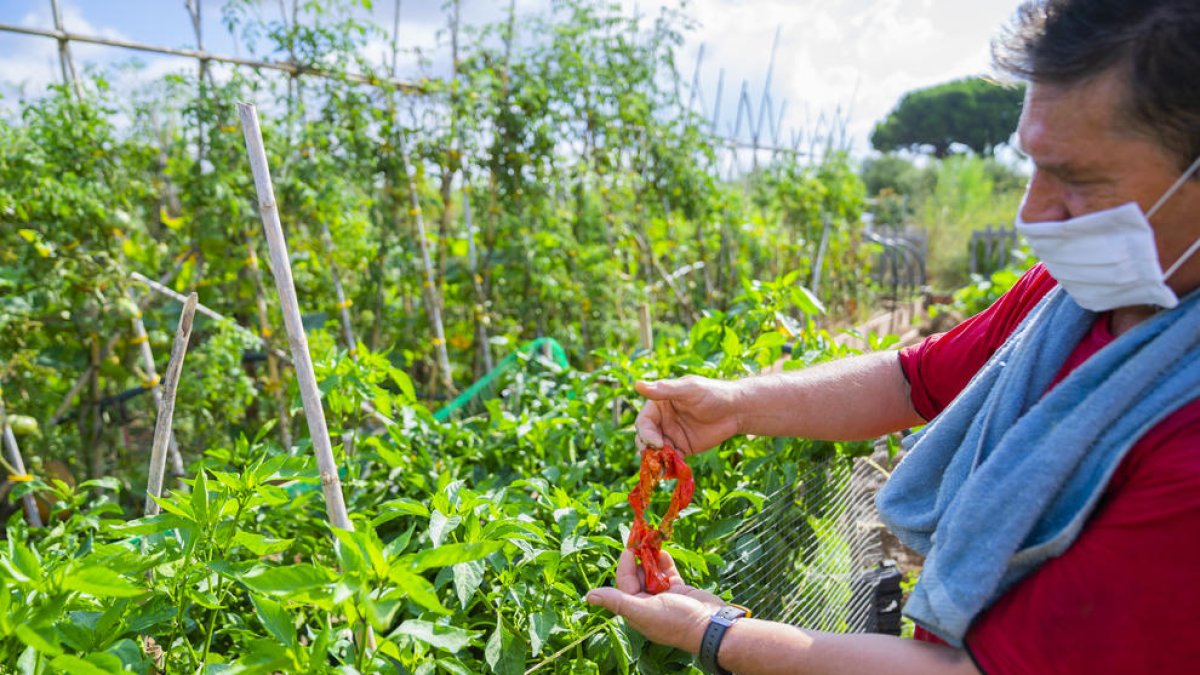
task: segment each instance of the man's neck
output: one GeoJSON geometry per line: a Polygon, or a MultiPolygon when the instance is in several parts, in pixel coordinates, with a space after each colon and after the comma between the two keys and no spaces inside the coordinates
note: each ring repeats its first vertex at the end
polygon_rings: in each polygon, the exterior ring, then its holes
{"type": "Polygon", "coordinates": [[[1110,316],[1109,323],[1110,330],[1114,336],[1120,336],[1134,327],[1154,316],[1161,309],[1153,306],[1140,305],[1138,306],[1115,309],[1110,316]]]}

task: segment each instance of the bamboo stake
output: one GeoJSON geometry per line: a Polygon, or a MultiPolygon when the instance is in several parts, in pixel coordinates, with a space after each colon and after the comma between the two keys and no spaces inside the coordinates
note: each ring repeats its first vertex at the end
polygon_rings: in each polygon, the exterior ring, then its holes
{"type": "MultiPolygon", "coordinates": [[[[2,390],[0,390],[0,426],[3,430],[3,439],[14,474],[11,479],[23,478],[28,476],[22,456],[14,434],[8,423],[6,411],[2,396],[2,390]]],[[[37,529],[43,526],[33,494],[27,494],[22,497],[23,504],[29,524],[37,529]]]]}
{"type": "Polygon", "coordinates": [[[63,41],[71,41],[168,55],[185,57],[254,68],[278,71],[295,75],[313,76],[341,80],[383,88],[389,88],[408,93],[422,94],[425,90],[423,85],[357,73],[344,73],[285,62],[263,61],[222,55],[191,49],[177,49],[125,40],[71,33],[61,30],[48,30],[0,22],[0,32],[7,32],[53,38],[63,41]]]}
{"type": "MultiPolygon", "coordinates": [[[[291,451],[292,443],[290,428],[290,417],[286,395],[280,378],[279,363],[273,349],[266,349],[268,373],[268,386],[275,401],[281,442],[285,450],[291,451]]],[[[262,276],[255,247],[249,237],[247,237],[247,248],[248,252],[247,263],[255,287],[256,303],[260,333],[265,345],[272,333],[262,276]]]]}
{"type": "Polygon", "coordinates": [[[91,368],[92,376],[90,382],[91,404],[91,426],[88,436],[91,453],[90,462],[91,476],[100,478],[106,471],[104,451],[100,438],[103,424],[99,378],[100,364],[100,352],[99,335],[93,332],[90,337],[91,361],[91,368]]]}
{"type": "MultiPolygon", "coordinates": [[[[144,371],[149,380],[149,385],[155,406],[156,411],[162,409],[163,397],[159,377],[157,373],[153,355],[145,327],[141,310],[139,310],[132,321],[135,336],[134,340],[139,346],[144,371]]],[[[173,430],[169,429],[168,448],[168,456],[171,463],[172,475],[177,478],[182,477],[185,471],[181,454],[173,430]]],[[[127,295],[133,300],[132,293],[127,288],[127,295]]]]}
{"type": "Polygon", "coordinates": [[[336,463],[333,456],[330,440],[306,338],[302,323],[285,241],[276,204],[256,109],[253,104],[239,103],[238,107],[244,131],[249,159],[257,190],[259,209],[269,247],[272,271],[280,298],[280,302],[314,451],[318,463],[328,516],[332,526],[353,531],[345,505],[336,463]]]}
{"type": "MultiPolygon", "coordinates": [[[[349,519],[342,492],[337,464],[334,459],[328,430],[300,313],[284,236],[275,199],[256,109],[253,104],[239,103],[238,107],[243,126],[249,159],[258,195],[258,202],[271,257],[271,269],[275,279],[296,373],[314,452],[316,456],[329,520],[333,527],[353,531],[353,524],[349,519]]],[[[377,647],[373,629],[368,623],[364,630],[366,647],[373,650],[377,647]]]]}
{"type": "Polygon", "coordinates": [[[69,45],[69,37],[65,32],[61,9],[58,0],[51,0],[51,6],[58,42],[59,57],[64,83],[72,87],[77,99],[83,99],[74,62],[69,45]]]}
{"type": "Polygon", "coordinates": [[[352,302],[347,300],[341,280],[340,270],[337,264],[333,261],[334,245],[327,223],[321,222],[322,239],[329,257],[332,279],[334,286],[343,334],[347,348],[352,359],[357,361],[357,343],[351,321],[349,310],[352,302]]]}
{"type": "Polygon", "coordinates": [[[161,403],[158,409],[151,453],[151,460],[148,478],[145,513],[148,517],[159,514],[160,508],[156,499],[161,497],[165,468],[168,440],[171,436],[177,388],[191,335],[194,317],[198,303],[198,295],[193,292],[187,298],[184,304],[166,372],[161,403]]]}
{"type": "Polygon", "coordinates": [[[646,303],[641,303],[638,308],[639,331],[641,346],[647,351],[653,351],[653,333],[649,305],[646,303]]]}
{"type": "MultiPolygon", "coordinates": [[[[282,351],[269,348],[264,339],[250,330],[242,326],[235,321],[218,313],[202,304],[197,303],[196,312],[219,322],[227,324],[239,332],[250,337],[281,359],[290,363],[288,355],[282,351]]],[[[185,303],[187,298],[181,294],[134,271],[129,277],[144,284],[154,291],[180,303],[185,303]]]]}
{"type": "Polygon", "coordinates": [[[410,214],[414,219],[417,230],[418,243],[424,272],[423,293],[427,314],[434,333],[433,344],[443,385],[448,393],[455,393],[455,389],[450,368],[441,312],[441,302],[437,290],[437,282],[426,234],[426,229],[419,201],[415,167],[411,163],[403,136],[398,139],[398,148],[408,181],[410,201],[410,214]]]}

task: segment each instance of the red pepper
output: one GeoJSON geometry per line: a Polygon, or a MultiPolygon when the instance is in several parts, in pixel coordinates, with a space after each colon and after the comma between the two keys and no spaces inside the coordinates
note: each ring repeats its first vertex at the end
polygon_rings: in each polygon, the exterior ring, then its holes
{"type": "Polygon", "coordinates": [[[659,568],[658,563],[662,542],[671,538],[675,517],[690,503],[696,486],[690,468],[679,451],[666,444],[662,449],[648,448],[643,453],[638,485],[630,493],[628,499],[634,513],[634,521],[626,547],[635,553],[641,561],[645,574],[645,587],[650,594],[657,594],[669,589],[667,574],[659,568]],[[643,516],[654,488],[661,480],[676,478],[677,482],[668,507],[657,528],[651,529],[643,516]]]}

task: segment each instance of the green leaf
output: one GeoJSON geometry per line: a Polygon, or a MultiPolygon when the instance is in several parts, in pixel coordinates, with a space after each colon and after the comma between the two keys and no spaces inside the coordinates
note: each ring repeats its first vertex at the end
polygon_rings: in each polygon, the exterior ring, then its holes
{"type": "Polygon", "coordinates": [[[500,621],[485,646],[485,659],[495,675],[523,675],[525,662],[525,646],[519,638],[506,628],[504,621],[500,621]]]}
{"type": "Polygon", "coordinates": [[[389,577],[400,589],[404,591],[411,600],[426,609],[442,614],[451,614],[452,612],[441,604],[434,587],[426,578],[409,571],[398,567],[391,570],[389,577]]]}
{"type": "Polygon", "coordinates": [[[803,286],[796,286],[792,288],[791,297],[794,304],[803,312],[810,315],[818,315],[825,314],[826,310],[824,306],[820,301],[810,290],[803,286]]]}
{"type": "Polygon", "coordinates": [[[169,530],[195,526],[194,522],[171,513],[163,513],[153,516],[145,517],[125,523],[112,526],[109,531],[120,536],[141,536],[159,533],[169,530]]]}
{"type": "Polygon", "coordinates": [[[205,469],[201,469],[198,474],[193,486],[191,497],[191,505],[193,513],[197,522],[203,525],[207,525],[209,518],[209,499],[207,477],[205,469]]]}
{"type": "Polygon", "coordinates": [[[389,637],[394,637],[398,635],[406,635],[437,648],[453,653],[457,652],[468,646],[481,635],[481,631],[473,631],[447,625],[436,624],[426,621],[413,619],[404,621],[389,637]]]}
{"type": "Polygon", "coordinates": [[[560,547],[560,555],[565,558],[576,552],[590,548],[591,544],[586,537],[579,535],[568,535],[562,539],[560,547]]]}
{"type": "Polygon", "coordinates": [[[385,513],[395,513],[401,515],[413,515],[421,517],[429,517],[430,513],[429,508],[423,504],[415,500],[406,498],[401,498],[386,502],[379,507],[380,514],[379,518],[382,518],[385,513]]]}
{"type": "Polygon", "coordinates": [[[144,594],[145,590],[137,586],[117,573],[107,568],[98,566],[87,566],[70,573],[65,578],[62,585],[64,589],[77,591],[100,597],[135,597],[144,594]]]}
{"type": "Polygon", "coordinates": [[[295,565],[276,567],[258,567],[239,577],[240,581],[253,591],[287,597],[291,597],[307,591],[322,587],[332,580],[331,574],[325,569],[304,563],[295,565]]]}
{"type": "Polygon", "coordinates": [[[191,511],[191,507],[175,502],[174,497],[161,498],[150,496],[163,510],[193,522],[197,522],[197,519],[191,511]]]}
{"type": "Polygon", "coordinates": [[[529,633],[533,656],[537,657],[553,630],[558,624],[558,615],[554,610],[546,608],[530,615],[529,622],[529,633]]]}
{"type": "Polygon", "coordinates": [[[389,560],[394,558],[401,554],[407,547],[415,530],[416,525],[412,524],[405,532],[398,536],[386,545],[384,549],[384,554],[389,560]]]}
{"type": "Polygon", "coordinates": [[[291,647],[297,645],[297,632],[290,616],[284,609],[282,604],[264,596],[251,593],[251,599],[257,612],[258,618],[275,639],[285,646],[291,647]]]}
{"type": "Polygon", "coordinates": [[[104,652],[118,658],[122,667],[134,672],[148,673],[148,660],[141,647],[130,639],[121,639],[107,648],[104,652]]]}
{"type": "Polygon", "coordinates": [[[62,653],[62,649],[54,632],[45,630],[36,630],[28,624],[17,624],[14,628],[15,635],[23,643],[41,653],[51,655],[57,655],[62,653]]]}
{"type": "Polygon", "coordinates": [[[86,660],[73,655],[63,654],[51,661],[49,665],[53,672],[68,673],[75,675],[110,675],[121,672],[121,664],[119,659],[113,655],[101,654],[92,655],[86,660]],[[107,657],[112,661],[100,661],[106,665],[114,664],[115,668],[109,669],[90,660],[96,657],[107,657]]]}
{"type": "Polygon", "coordinates": [[[461,523],[461,517],[457,516],[448,517],[440,511],[434,510],[430,516],[429,532],[431,540],[435,547],[440,546],[445,537],[461,523]]]}
{"type": "Polygon", "coordinates": [[[36,587],[40,586],[43,577],[41,563],[36,553],[15,539],[9,539],[9,557],[0,560],[6,571],[19,583],[30,583],[36,587]]]}
{"type": "Polygon", "coordinates": [[[741,343],[735,331],[727,328],[724,331],[721,342],[722,351],[729,357],[740,357],[742,353],[741,343]]]}
{"type": "Polygon", "coordinates": [[[413,556],[410,562],[410,567],[416,571],[420,571],[432,568],[444,567],[482,559],[503,548],[505,542],[489,541],[490,542],[462,543],[447,544],[437,548],[423,550],[413,556]]]}
{"type": "Polygon", "coordinates": [[[256,555],[260,557],[282,552],[288,549],[294,539],[276,539],[257,534],[239,530],[233,539],[233,544],[244,546],[256,555]]]}
{"type": "Polygon", "coordinates": [[[460,606],[465,610],[468,606],[470,600],[476,592],[483,581],[485,569],[485,564],[481,559],[480,560],[453,565],[453,570],[455,590],[460,602],[460,606]]]}

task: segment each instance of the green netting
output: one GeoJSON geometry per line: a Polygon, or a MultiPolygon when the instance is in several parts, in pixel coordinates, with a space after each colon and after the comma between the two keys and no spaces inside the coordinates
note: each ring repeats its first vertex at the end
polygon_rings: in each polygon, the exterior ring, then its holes
{"type": "Polygon", "coordinates": [[[434,413],[435,420],[444,421],[457,410],[465,405],[485,391],[492,383],[504,373],[518,363],[520,355],[534,353],[538,350],[547,350],[551,358],[561,367],[569,367],[565,352],[560,343],[552,337],[542,337],[526,343],[500,361],[495,367],[445,406],[434,413]]]}

